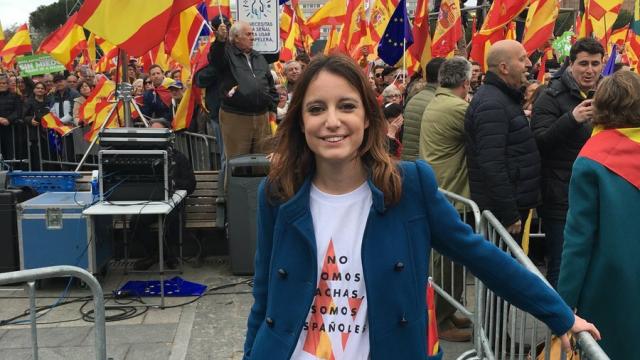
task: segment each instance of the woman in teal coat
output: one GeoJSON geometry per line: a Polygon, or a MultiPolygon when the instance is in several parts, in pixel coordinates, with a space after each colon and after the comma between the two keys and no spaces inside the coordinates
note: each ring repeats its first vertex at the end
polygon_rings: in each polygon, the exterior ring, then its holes
{"type": "Polygon", "coordinates": [[[602,81],[594,97],[594,125],[602,130],[593,135],[581,151],[574,165],[570,184],[569,205],[558,290],[567,303],[581,316],[589,319],[597,324],[602,336],[601,346],[612,360],[627,359],[640,359],[640,348],[638,341],[640,318],[640,262],[638,258],[640,254],[640,96],[640,75],[627,71],[620,71],[602,81]]]}
{"type": "Polygon", "coordinates": [[[257,243],[254,288],[254,304],[249,315],[244,359],[289,360],[440,359],[443,352],[426,344],[428,319],[425,295],[431,247],[465,265],[499,295],[541,319],[559,336],[571,331],[590,330],[597,337],[597,330],[572,312],[554,291],[504,252],[472,232],[438,190],[433,172],[425,162],[395,163],[386,150],[387,126],[364,74],[350,58],[338,56],[312,60],[297,83],[286,118],[279,127],[269,175],[258,191],[257,243]]]}

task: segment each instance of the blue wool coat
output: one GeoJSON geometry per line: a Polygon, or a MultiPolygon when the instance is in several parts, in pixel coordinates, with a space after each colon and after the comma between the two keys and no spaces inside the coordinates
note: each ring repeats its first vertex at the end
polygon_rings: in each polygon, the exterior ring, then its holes
{"type": "MultiPolygon", "coordinates": [[[[363,274],[368,302],[368,321],[370,341],[370,359],[426,359],[427,310],[425,295],[430,251],[432,247],[441,253],[466,266],[500,296],[541,319],[557,334],[562,334],[569,330],[575,320],[571,310],[554,291],[498,248],[473,233],[472,229],[461,221],[457,212],[438,190],[433,172],[425,162],[401,162],[400,168],[403,179],[401,200],[393,206],[385,207],[383,193],[369,181],[373,201],[362,241],[363,274]]],[[[270,205],[265,194],[265,182],[259,187],[258,214],[258,239],[255,263],[254,295],[255,301],[249,316],[245,347],[245,359],[285,360],[291,357],[312,303],[317,284],[316,244],[309,202],[310,178],[290,200],[280,205],[270,205]]]]}

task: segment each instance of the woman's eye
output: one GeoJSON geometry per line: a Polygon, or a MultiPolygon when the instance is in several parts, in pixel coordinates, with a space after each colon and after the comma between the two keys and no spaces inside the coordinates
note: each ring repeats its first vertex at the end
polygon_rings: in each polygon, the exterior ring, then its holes
{"type": "Polygon", "coordinates": [[[340,105],[340,109],[344,110],[345,111],[351,111],[356,109],[357,108],[356,104],[350,103],[344,103],[340,105]]]}
{"type": "Polygon", "coordinates": [[[307,112],[311,113],[312,114],[317,114],[323,111],[323,107],[319,106],[312,106],[307,108],[307,112]]]}

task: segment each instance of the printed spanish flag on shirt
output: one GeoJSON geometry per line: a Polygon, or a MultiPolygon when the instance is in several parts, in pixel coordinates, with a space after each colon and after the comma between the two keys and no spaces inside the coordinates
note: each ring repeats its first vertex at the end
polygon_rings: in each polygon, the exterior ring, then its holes
{"type": "Polygon", "coordinates": [[[71,126],[63,124],[61,120],[54,114],[51,112],[41,118],[41,125],[46,128],[53,130],[61,136],[64,136],[70,133],[74,129],[71,126]]]}
{"type": "Polygon", "coordinates": [[[584,146],[579,154],[579,157],[586,157],[600,164],[635,186],[640,190],[640,162],[637,155],[640,153],[640,128],[622,128],[618,129],[594,129],[594,133],[584,146]]]}

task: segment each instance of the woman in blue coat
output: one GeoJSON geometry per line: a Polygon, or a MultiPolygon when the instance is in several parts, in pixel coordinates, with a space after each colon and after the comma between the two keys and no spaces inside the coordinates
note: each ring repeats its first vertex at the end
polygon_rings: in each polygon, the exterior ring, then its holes
{"type": "Polygon", "coordinates": [[[428,322],[425,297],[430,249],[434,249],[464,265],[499,295],[541,319],[559,336],[571,331],[590,330],[597,336],[594,326],[575,315],[554,291],[500,250],[472,232],[471,228],[460,221],[459,215],[438,191],[433,172],[424,162],[394,163],[386,149],[386,123],[363,73],[348,57],[332,56],[313,60],[297,83],[287,116],[280,125],[270,173],[259,189],[258,220],[258,240],[255,264],[254,303],[249,316],[244,359],[350,359],[427,359],[426,339],[428,322]]]}
{"type": "Polygon", "coordinates": [[[640,252],[640,241],[638,222],[640,218],[640,91],[640,76],[630,71],[620,71],[602,81],[594,97],[594,125],[603,129],[592,136],[583,147],[574,165],[569,190],[569,209],[564,233],[565,239],[562,255],[558,292],[572,308],[576,308],[578,314],[596,322],[603,336],[601,347],[612,360],[625,359],[640,359],[640,348],[637,343],[640,314],[637,307],[640,303],[640,263],[637,259],[640,252]]]}

